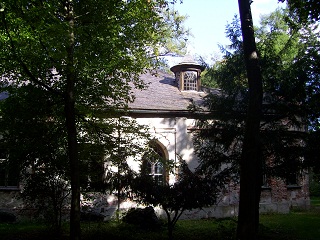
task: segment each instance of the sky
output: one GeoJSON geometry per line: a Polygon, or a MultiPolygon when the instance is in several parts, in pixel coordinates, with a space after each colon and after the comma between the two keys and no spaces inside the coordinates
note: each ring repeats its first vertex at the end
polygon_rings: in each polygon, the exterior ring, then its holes
{"type": "MultiPolygon", "coordinates": [[[[233,17],[237,14],[239,16],[238,5],[238,0],[184,0],[181,5],[179,0],[174,6],[174,9],[178,11],[182,15],[187,15],[188,19],[185,22],[185,27],[190,29],[193,36],[189,37],[187,42],[188,48],[188,55],[200,55],[210,63],[212,58],[219,58],[220,54],[218,44],[227,45],[229,42],[225,35],[225,29],[227,24],[232,22],[233,17]]],[[[251,5],[251,9],[253,17],[253,24],[257,26],[261,15],[270,13],[278,7],[284,7],[285,4],[278,3],[278,0],[254,0],[251,5]]],[[[179,61],[179,59],[173,62],[179,61]]]]}

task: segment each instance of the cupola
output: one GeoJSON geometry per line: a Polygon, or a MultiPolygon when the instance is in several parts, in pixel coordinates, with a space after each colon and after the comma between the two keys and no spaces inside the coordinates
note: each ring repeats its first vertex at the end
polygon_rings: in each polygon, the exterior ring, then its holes
{"type": "Polygon", "coordinates": [[[170,68],[170,69],[175,75],[175,81],[177,82],[179,90],[182,91],[200,91],[201,89],[201,84],[200,77],[201,73],[205,68],[206,67],[202,66],[195,62],[191,56],[185,56],[182,61],[178,64],[170,68]]]}

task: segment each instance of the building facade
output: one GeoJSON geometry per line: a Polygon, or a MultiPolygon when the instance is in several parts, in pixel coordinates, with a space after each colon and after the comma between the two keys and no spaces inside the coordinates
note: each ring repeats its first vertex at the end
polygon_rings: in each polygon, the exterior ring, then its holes
{"type": "MultiPolygon", "coordinates": [[[[187,57],[179,64],[170,68],[175,75],[159,72],[155,74],[145,74],[140,77],[149,87],[145,90],[135,90],[135,101],[129,105],[129,110],[128,114],[140,124],[148,126],[151,135],[155,140],[155,147],[157,152],[162,158],[177,162],[179,158],[185,160],[191,170],[195,169],[198,165],[198,160],[193,147],[193,128],[197,119],[203,114],[193,112],[188,109],[191,103],[200,106],[203,98],[209,91],[214,92],[219,90],[202,88],[200,75],[203,67],[194,62],[192,59],[187,57]]],[[[306,209],[310,206],[308,183],[308,176],[307,172],[303,172],[294,184],[288,184],[285,180],[274,178],[268,180],[268,184],[262,186],[260,208],[261,212],[276,212],[287,213],[294,207],[306,209]]],[[[237,215],[238,211],[239,197],[239,185],[230,183],[220,197],[216,205],[205,209],[186,212],[183,217],[191,218],[228,217],[237,215]]],[[[12,186],[8,185],[8,173],[1,169],[0,174],[0,211],[3,210],[21,210],[24,206],[19,197],[20,190],[19,186],[12,186]]],[[[99,193],[90,193],[81,197],[83,206],[91,206],[92,210],[106,218],[110,218],[113,214],[118,205],[116,197],[99,193]]],[[[174,183],[176,179],[175,173],[168,174],[163,172],[161,166],[153,165],[149,165],[150,173],[156,176],[160,179],[164,179],[170,183],[174,183]]],[[[136,205],[127,201],[120,204],[120,208],[129,208],[136,205]]],[[[138,167],[133,165],[134,168],[138,167]]]]}
{"type": "MultiPolygon", "coordinates": [[[[193,147],[192,130],[196,121],[200,116],[187,110],[190,104],[201,105],[202,99],[208,92],[218,93],[218,90],[202,88],[200,75],[203,68],[190,58],[184,58],[182,62],[172,67],[171,70],[174,74],[174,76],[160,72],[158,76],[142,76],[143,80],[150,83],[149,88],[145,92],[140,92],[136,93],[136,101],[130,105],[131,112],[131,116],[137,119],[139,123],[148,125],[154,136],[158,139],[164,150],[168,159],[174,159],[180,157],[187,162],[190,169],[195,169],[198,165],[198,160],[193,147]]],[[[295,180],[290,183],[285,180],[276,178],[271,178],[265,179],[261,194],[260,209],[261,212],[273,212],[288,213],[291,208],[297,208],[306,209],[310,207],[309,190],[308,185],[309,181],[307,172],[301,172],[295,180]]],[[[239,200],[239,185],[230,183],[222,194],[216,206],[205,209],[191,211],[185,214],[185,217],[195,218],[216,217],[237,216],[239,200]]]]}

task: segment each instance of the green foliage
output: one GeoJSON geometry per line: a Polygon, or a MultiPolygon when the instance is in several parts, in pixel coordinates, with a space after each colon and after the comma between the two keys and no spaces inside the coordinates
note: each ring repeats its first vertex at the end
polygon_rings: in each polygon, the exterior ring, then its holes
{"type": "MultiPolygon", "coordinates": [[[[318,67],[311,61],[319,56],[316,52],[318,47],[317,33],[312,32],[316,26],[311,24],[298,24],[296,19],[291,17],[286,10],[278,10],[268,16],[262,18],[260,27],[256,30],[257,44],[262,72],[264,93],[263,106],[263,117],[260,128],[260,140],[262,148],[263,160],[267,163],[264,167],[264,172],[270,176],[275,175],[285,178],[291,172],[297,172],[299,168],[304,168],[307,161],[301,162],[302,157],[308,156],[306,145],[308,139],[305,131],[307,125],[317,126],[318,117],[320,113],[314,103],[314,99],[318,99],[319,95],[318,67]]],[[[238,164],[240,160],[249,92],[247,88],[245,67],[242,52],[241,30],[236,18],[227,26],[226,33],[232,43],[223,50],[224,58],[207,71],[217,83],[221,90],[220,94],[210,95],[205,99],[206,107],[213,112],[216,120],[202,120],[197,123],[200,130],[195,135],[195,147],[201,162],[201,167],[212,174],[221,171],[233,177],[238,171],[238,164]]]]}
{"type": "MultiPolygon", "coordinates": [[[[320,9],[319,2],[316,0],[288,0],[286,1],[292,13],[297,15],[298,16],[300,21],[306,21],[309,19],[314,21],[318,21],[320,18],[320,9]]],[[[285,0],[279,0],[279,2],[285,2],[285,0]]]]}
{"type": "MultiPolygon", "coordinates": [[[[103,118],[120,116],[119,110],[126,109],[127,103],[133,100],[131,87],[143,88],[144,84],[139,78],[140,74],[148,69],[157,68],[160,64],[159,56],[166,52],[179,51],[182,47],[179,40],[188,33],[183,27],[184,18],[177,13],[172,14],[166,1],[147,1],[143,0],[127,1],[96,1],[74,2],[75,21],[73,58],[74,62],[73,70],[76,74],[75,89],[75,98],[77,113],[77,127],[79,132],[83,132],[83,142],[91,141],[115,145],[115,141],[110,139],[114,123],[110,120],[103,120],[103,118]],[[105,138],[101,135],[107,136],[109,140],[105,138]]],[[[0,38],[1,46],[0,57],[3,63],[0,67],[0,71],[3,86],[11,85],[12,89],[27,85],[20,90],[25,90],[26,95],[32,93],[27,89],[31,82],[33,86],[29,86],[39,91],[44,91],[45,101],[32,94],[28,98],[46,102],[51,106],[43,106],[43,110],[47,109],[48,117],[53,117],[62,132],[64,117],[63,107],[68,75],[67,63],[68,59],[67,51],[69,31],[67,14],[68,6],[68,1],[61,1],[41,2],[20,0],[15,2],[7,1],[1,3],[1,17],[0,38]]],[[[15,112],[21,111],[21,118],[37,111],[40,104],[28,105],[30,99],[26,99],[24,109],[31,109],[23,112],[19,108],[13,108],[15,112]]],[[[21,119],[21,127],[28,123],[21,119]]]]}
{"type": "Polygon", "coordinates": [[[200,208],[213,205],[215,203],[217,191],[215,183],[205,178],[197,172],[192,172],[188,167],[186,163],[182,162],[179,169],[178,181],[172,185],[168,184],[159,185],[155,183],[153,179],[148,175],[141,174],[140,176],[135,179],[133,189],[141,201],[146,204],[150,204],[154,206],[161,206],[166,211],[171,212],[175,212],[200,208]]]}
{"type": "MultiPolygon", "coordinates": [[[[74,39],[75,37],[74,56],[77,89],[76,94],[78,106],[82,105],[94,107],[101,107],[106,104],[118,107],[123,107],[126,101],[132,100],[129,82],[133,82],[138,87],[144,87],[139,78],[139,74],[150,68],[157,68],[159,61],[159,56],[167,52],[178,51],[183,47],[178,39],[185,37],[186,32],[183,28],[184,17],[165,9],[166,1],[151,1],[137,0],[132,1],[88,1],[84,4],[76,2],[74,4],[75,24],[74,39]],[[171,31],[172,27],[178,31],[171,31]]],[[[68,46],[68,28],[65,8],[67,4],[60,1],[45,2],[41,3],[21,1],[13,3],[9,1],[3,4],[1,35],[1,44],[3,46],[0,57],[7,63],[1,66],[0,72],[9,79],[19,80],[21,82],[34,81],[56,92],[63,93],[66,82],[66,65],[67,59],[66,46],[68,46]]]]}
{"type": "MultiPolygon", "coordinates": [[[[319,224],[319,211],[308,211],[306,212],[293,212],[289,214],[264,214],[260,216],[261,222],[259,235],[259,239],[279,239],[306,240],[319,239],[319,231],[317,231],[319,224]]],[[[236,219],[202,219],[200,220],[181,220],[177,223],[174,236],[175,239],[201,240],[212,239],[235,239],[234,236],[236,224],[236,219]]],[[[135,240],[148,239],[161,240],[166,239],[166,233],[162,227],[155,231],[145,230],[141,230],[137,231],[137,227],[133,225],[112,222],[96,223],[82,223],[81,228],[83,234],[81,239],[94,239],[98,240],[107,238],[113,240],[122,239],[135,240]]],[[[18,238],[22,238],[26,240],[43,239],[56,239],[54,233],[49,231],[44,225],[28,221],[14,224],[0,224],[0,229],[3,238],[10,240],[18,238]]],[[[69,239],[68,231],[65,227],[65,233],[58,239],[69,239]]]]}
{"type": "Polygon", "coordinates": [[[10,87],[5,89],[9,93],[9,97],[0,102],[0,109],[1,113],[0,124],[0,130],[2,137],[2,147],[6,149],[9,157],[7,160],[13,164],[17,169],[21,169],[23,174],[30,167],[38,168],[49,163],[61,174],[66,173],[65,163],[67,162],[66,143],[66,134],[64,129],[64,125],[59,118],[61,115],[62,108],[57,107],[56,99],[46,92],[31,84],[17,88],[10,87]]]}
{"type": "Polygon", "coordinates": [[[310,196],[313,197],[320,197],[320,175],[319,173],[315,173],[312,171],[311,170],[309,177],[309,186],[310,196]]]}
{"type": "MultiPolygon", "coordinates": [[[[120,109],[126,109],[128,103],[134,99],[131,89],[134,87],[141,88],[145,87],[139,76],[148,69],[153,69],[158,67],[160,63],[160,56],[168,52],[179,51],[183,48],[180,39],[184,38],[187,31],[183,29],[184,17],[170,11],[167,1],[147,1],[143,0],[127,1],[104,1],[92,0],[85,3],[73,2],[74,26],[73,32],[74,44],[72,53],[73,63],[72,70],[75,74],[75,89],[74,93],[78,120],[82,125],[78,126],[78,131],[82,131],[84,126],[88,132],[87,136],[98,135],[95,131],[100,127],[105,131],[111,131],[112,127],[103,124],[102,118],[118,116],[116,111],[120,109]]],[[[0,57],[3,63],[0,67],[0,74],[2,78],[2,83],[17,87],[27,85],[31,82],[47,93],[48,99],[54,99],[57,109],[60,108],[61,112],[54,111],[63,119],[63,107],[67,84],[70,73],[67,64],[69,60],[68,56],[69,34],[71,30],[68,24],[69,19],[67,14],[70,9],[68,1],[60,1],[42,2],[21,0],[16,2],[6,1],[1,4],[1,17],[0,38],[1,46],[0,57]]]]}
{"type": "Polygon", "coordinates": [[[211,206],[216,203],[217,196],[221,186],[215,179],[209,179],[199,172],[191,172],[186,162],[180,161],[178,179],[174,184],[165,183],[160,185],[155,182],[153,178],[143,173],[143,172],[134,179],[132,185],[132,190],[137,201],[141,202],[146,205],[159,206],[165,211],[167,218],[167,222],[169,239],[173,238],[172,237],[174,227],[178,220],[185,210],[190,210],[198,208],[200,209],[207,206],[211,206]]]}
{"type": "Polygon", "coordinates": [[[64,211],[68,209],[70,202],[70,183],[64,179],[65,176],[57,174],[55,170],[49,169],[48,165],[42,168],[29,175],[29,178],[25,179],[24,189],[21,196],[28,209],[35,209],[35,213],[33,217],[37,218],[46,223],[51,227],[58,233],[61,233],[62,219],[64,214],[64,211]]]}
{"type": "Polygon", "coordinates": [[[143,229],[147,229],[156,230],[156,229],[161,227],[161,223],[155,212],[153,207],[149,206],[150,207],[142,208],[133,208],[131,209],[127,212],[126,213],[122,219],[122,221],[126,223],[135,225],[143,229]]]}
{"type": "MultiPolygon", "coordinates": [[[[180,40],[188,33],[181,27],[184,19],[176,13],[172,16],[169,9],[169,2],[164,0],[152,1],[140,0],[124,1],[112,0],[108,1],[90,0],[84,2],[67,0],[39,1],[0,1],[0,57],[2,64],[0,65],[1,87],[10,87],[10,93],[20,90],[19,97],[24,96],[22,109],[17,108],[10,113],[9,100],[5,101],[1,107],[1,115],[5,111],[6,117],[0,120],[10,124],[0,132],[5,133],[2,139],[10,150],[10,160],[24,167],[38,160],[39,166],[48,165],[67,180],[71,179],[72,193],[71,216],[73,230],[72,237],[76,239],[80,233],[79,212],[80,168],[95,158],[76,145],[89,143],[95,146],[104,146],[98,153],[112,153],[117,142],[114,138],[117,134],[113,129],[116,124],[103,118],[118,117],[127,109],[128,102],[133,101],[132,88],[145,88],[144,84],[138,76],[148,70],[158,68],[161,63],[160,56],[168,52],[181,50],[184,46],[180,40]],[[17,148],[17,143],[21,143],[19,151],[12,151],[17,148]]],[[[133,133],[137,129],[131,129],[133,133]]]]}
{"type": "Polygon", "coordinates": [[[230,41],[230,45],[226,47],[220,46],[221,53],[223,54],[223,60],[217,61],[211,67],[207,66],[207,72],[205,75],[205,82],[210,79],[210,84],[217,88],[218,88],[230,95],[231,94],[238,93],[245,90],[247,86],[246,76],[245,65],[243,58],[242,37],[241,29],[239,20],[236,15],[230,24],[226,25],[226,30],[225,32],[230,41]]]}
{"type": "Polygon", "coordinates": [[[113,126],[113,137],[109,146],[111,150],[106,152],[106,157],[107,167],[105,170],[105,182],[108,192],[117,196],[118,200],[118,207],[117,211],[119,211],[121,201],[128,198],[131,193],[131,182],[135,173],[129,164],[136,163],[140,163],[143,153],[147,151],[149,141],[151,140],[146,126],[140,125],[133,119],[126,117],[120,117],[118,118],[108,119],[109,124],[113,126]]]}
{"type": "Polygon", "coordinates": [[[216,82],[214,80],[210,74],[209,75],[207,70],[206,70],[201,73],[201,85],[206,87],[213,88],[217,88],[218,86],[216,82]]]}
{"type": "Polygon", "coordinates": [[[70,190],[68,168],[66,167],[67,159],[64,125],[59,118],[59,112],[62,109],[56,108],[56,101],[52,96],[33,85],[29,84],[18,88],[6,88],[9,94],[8,98],[0,102],[1,115],[0,122],[0,130],[2,137],[2,147],[7,150],[7,163],[14,169],[20,172],[20,182],[24,183],[22,195],[26,205],[31,209],[37,209],[37,216],[44,219],[55,229],[59,232],[61,228],[62,210],[67,207],[70,190]],[[36,104],[37,108],[33,108],[36,104]]]}

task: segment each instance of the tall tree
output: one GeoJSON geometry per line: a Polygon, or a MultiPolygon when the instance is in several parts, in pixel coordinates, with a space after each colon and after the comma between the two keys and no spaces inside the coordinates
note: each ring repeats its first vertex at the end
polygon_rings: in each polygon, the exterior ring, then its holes
{"type": "Polygon", "coordinates": [[[61,229],[62,209],[68,204],[69,180],[67,172],[68,168],[66,165],[67,156],[66,151],[66,137],[64,125],[59,113],[63,112],[63,108],[57,108],[55,100],[51,95],[30,84],[19,88],[5,88],[8,94],[7,98],[0,101],[0,119],[1,147],[6,150],[7,156],[5,163],[10,169],[15,169],[17,174],[12,176],[16,179],[15,186],[19,182],[24,184],[21,195],[26,205],[37,209],[39,214],[45,214],[46,218],[45,221],[50,224],[55,230],[58,235],[61,229]]]}
{"type": "MultiPolygon", "coordinates": [[[[316,27],[313,23],[307,25],[298,23],[286,10],[279,10],[261,19],[260,27],[256,29],[257,45],[259,52],[264,91],[260,129],[261,156],[263,160],[263,173],[269,176],[276,176],[284,179],[292,173],[297,172],[307,164],[312,165],[315,160],[308,157],[315,154],[307,154],[306,144],[308,139],[306,125],[317,127],[319,115],[318,107],[314,104],[318,96],[319,83],[318,78],[319,66],[313,59],[318,59],[318,33],[312,29],[316,27]],[[265,164],[271,161],[272,165],[265,164]]],[[[244,134],[244,125],[246,118],[247,101],[249,94],[247,87],[245,64],[243,54],[241,31],[238,20],[234,20],[228,27],[226,32],[231,42],[227,49],[223,49],[224,57],[222,61],[216,63],[208,72],[221,90],[219,95],[209,95],[206,100],[207,106],[214,114],[216,121],[202,121],[198,122],[200,130],[195,139],[195,146],[204,168],[211,167],[215,171],[222,168],[229,176],[236,176],[240,160],[244,134]]],[[[315,151],[315,146],[310,143],[310,150],[315,151]]]]}
{"type": "Polygon", "coordinates": [[[262,77],[258,59],[258,55],[256,47],[254,31],[250,5],[252,1],[246,0],[238,0],[243,42],[244,56],[246,67],[248,83],[249,98],[245,129],[242,150],[242,155],[240,161],[240,196],[237,235],[237,239],[255,239],[258,232],[259,216],[259,208],[262,173],[261,169],[262,165],[260,134],[260,127],[262,108],[262,97],[263,93],[262,84],[262,77]]]}
{"type": "Polygon", "coordinates": [[[292,13],[296,14],[299,18],[299,20],[306,21],[309,19],[313,21],[319,21],[320,19],[320,6],[319,1],[315,0],[279,0],[279,2],[284,2],[286,1],[292,13]]]}
{"type": "Polygon", "coordinates": [[[0,37],[1,47],[0,56],[2,63],[0,67],[0,73],[6,84],[18,86],[31,83],[35,84],[44,91],[51,93],[53,97],[60,99],[60,103],[64,108],[64,113],[68,144],[68,156],[72,193],[70,217],[70,231],[71,239],[80,239],[80,192],[78,148],[77,150],[78,121],[88,116],[95,116],[98,111],[125,108],[128,101],[133,99],[130,91],[132,82],[135,87],[142,88],[143,84],[139,79],[139,74],[150,68],[154,68],[159,65],[158,56],[168,49],[168,39],[178,37],[186,33],[182,31],[178,33],[167,30],[176,23],[165,22],[164,17],[167,12],[168,2],[164,0],[154,1],[137,0],[131,1],[105,1],[95,0],[82,2],[69,0],[59,1],[32,1],[20,0],[15,2],[2,0],[0,10],[1,18],[0,37]]]}
{"type": "Polygon", "coordinates": [[[308,125],[311,130],[307,147],[309,151],[306,161],[307,164],[313,166],[313,170],[319,174],[319,159],[315,153],[318,151],[318,147],[316,143],[319,139],[320,124],[319,119],[319,109],[318,104],[320,96],[319,95],[319,45],[317,40],[318,36],[314,36],[317,31],[318,33],[317,27],[320,20],[320,5],[319,1],[315,0],[279,0],[279,2],[286,2],[292,16],[296,18],[298,22],[303,22],[301,23],[307,24],[310,22],[314,24],[314,30],[312,30],[307,33],[304,42],[306,39],[314,41],[313,48],[306,49],[304,55],[299,62],[305,62],[307,67],[302,69],[305,74],[304,78],[308,78],[306,90],[307,92],[307,102],[309,109],[307,116],[308,121],[308,125]]]}

